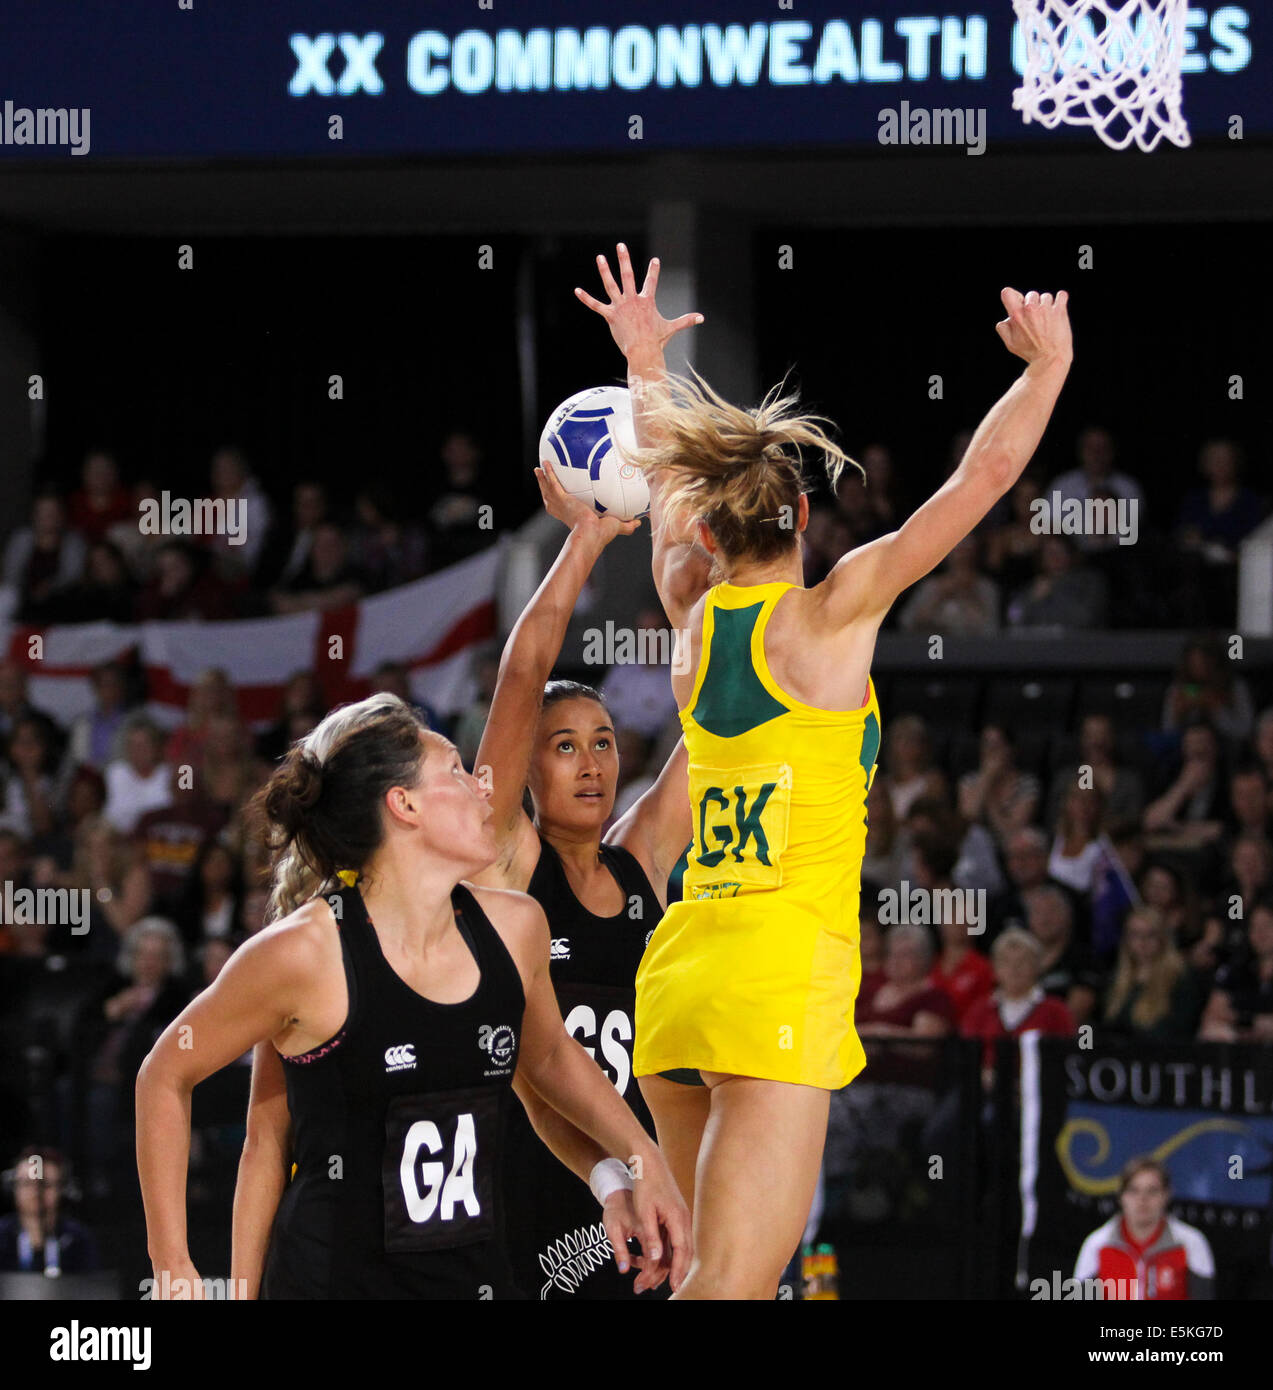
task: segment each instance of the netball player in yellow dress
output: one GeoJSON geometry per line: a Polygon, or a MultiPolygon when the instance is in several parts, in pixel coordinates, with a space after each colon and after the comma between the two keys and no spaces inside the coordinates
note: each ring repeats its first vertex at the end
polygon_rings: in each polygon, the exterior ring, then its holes
{"type": "Polygon", "coordinates": [[[931,571],[1015,484],[1041,439],[1071,363],[1067,297],[1004,289],[1000,337],[1026,368],[983,420],[955,474],[897,530],[844,556],[822,584],[804,588],[799,535],[807,523],[800,450],[820,450],[833,484],[848,459],[812,419],[776,391],[752,411],[731,406],[701,382],[667,381],[662,348],[675,329],[656,309],[657,260],[638,292],[626,247],[618,247],[620,284],[598,257],[607,304],[577,289],[578,297],[607,320],[637,395],[639,460],[651,484],[655,582],[665,609],[691,654],[672,677],[689,759],[689,788],[694,827],[682,902],[671,906],[654,934],[638,974],[634,1069],[657,1125],[659,1142],[693,1211],[695,1256],[677,1298],[772,1298],[806,1222],[821,1160],[831,1091],[846,1085],[865,1065],[853,1015],[860,974],[858,915],[860,867],[866,836],[865,802],[879,749],[880,716],[869,672],[878,628],[899,593],[931,571]],[[703,593],[697,546],[711,555],[719,582],[703,593]]]}

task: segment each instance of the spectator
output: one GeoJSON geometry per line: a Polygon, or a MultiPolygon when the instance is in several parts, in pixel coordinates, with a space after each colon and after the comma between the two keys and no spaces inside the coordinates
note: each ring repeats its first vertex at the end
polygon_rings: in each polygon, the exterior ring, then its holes
{"type": "Polygon", "coordinates": [[[1245,836],[1234,841],[1229,852],[1229,874],[1222,896],[1230,900],[1237,898],[1247,909],[1273,887],[1273,848],[1268,840],[1245,836]]]}
{"type": "Polygon", "coordinates": [[[186,890],[177,922],[187,943],[194,944],[213,938],[230,938],[237,932],[243,887],[240,863],[224,842],[214,838],[205,842],[186,884],[186,890]]]}
{"type": "Polygon", "coordinates": [[[982,729],[980,740],[980,761],[977,769],[964,775],[958,784],[958,802],[960,813],[966,820],[982,822],[992,831],[1000,844],[1006,844],[1015,832],[1027,826],[1033,821],[1040,794],[1039,780],[1031,774],[1018,770],[1015,760],[1015,738],[1005,726],[989,724],[982,729]]]}
{"type": "Polygon", "coordinates": [[[979,544],[975,536],[968,535],[951,551],[939,571],[921,582],[899,612],[898,625],[903,631],[956,636],[993,636],[999,628],[1000,596],[995,582],[978,571],[979,544]]]}
{"type": "Polygon", "coordinates": [[[416,699],[412,692],[408,670],[404,663],[387,660],[380,663],[373,674],[370,684],[370,693],[391,693],[398,696],[422,718],[430,729],[439,730],[444,727],[443,722],[436,711],[416,699]]]}
{"type": "Polygon", "coordinates": [[[153,898],[153,886],[148,865],[131,844],[103,817],[87,817],[75,831],[72,867],[59,877],[59,885],[75,890],[88,890],[92,896],[89,941],[104,951],[149,912],[153,898]]]}
{"type": "Polygon", "coordinates": [[[155,551],[153,576],[137,597],[135,616],[137,621],[155,621],[224,620],[234,616],[228,591],[209,566],[206,557],[187,541],[168,539],[155,551]]]}
{"type": "Polygon", "coordinates": [[[94,667],[91,678],[94,706],[91,711],[76,718],[72,723],[60,780],[66,785],[79,768],[103,772],[108,763],[121,755],[127,708],[127,687],[123,670],[113,661],[94,667]]]}
{"type": "Polygon", "coordinates": [[[949,997],[929,981],[933,954],[931,938],[923,927],[902,924],[891,927],[885,937],[884,980],[869,997],[859,996],[856,1012],[857,1031],[862,1038],[928,1038],[944,1036],[950,1032],[954,1013],[949,997]]]}
{"type": "Polygon", "coordinates": [[[475,771],[474,762],[489,715],[500,664],[500,653],[498,647],[486,646],[474,656],[473,671],[477,687],[477,693],[472,703],[458,715],[453,731],[453,739],[465,767],[475,771]]]}
{"type": "Polygon", "coordinates": [[[835,508],[838,519],[844,529],[838,532],[840,538],[847,541],[843,554],[888,533],[892,528],[882,523],[879,512],[873,502],[868,484],[855,474],[842,481],[835,494],[835,508]]]}
{"type": "Polygon", "coordinates": [[[1029,890],[1023,895],[1029,931],[1039,941],[1042,952],[1038,980],[1046,993],[1063,1000],[1076,1025],[1086,1024],[1093,1015],[1099,994],[1100,976],[1089,950],[1074,939],[1072,913],[1069,899],[1059,887],[1047,884],[1029,890]]]}
{"type": "Polygon", "coordinates": [[[1248,938],[1245,946],[1231,963],[1221,966],[1215,977],[1214,987],[1203,1014],[1199,1036],[1201,1041],[1273,1043],[1273,899],[1266,899],[1256,904],[1249,917],[1248,938]]]}
{"type": "MultiPolygon", "coordinates": [[[[1049,492],[1059,493],[1062,507],[1074,499],[1083,504],[1098,496],[1111,496],[1117,500],[1134,501],[1138,510],[1143,510],[1143,493],[1137,481],[1132,477],[1115,469],[1116,450],[1113,438],[1107,430],[1097,426],[1089,426],[1079,434],[1076,446],[1077,466],[1053,479],[1049,492]]],[[[1103,548],[1105,536],[1083,536],[1080,541],[1080,549],[1094,550],[1103,548]]]]}
{"type": "Polygon", "coordinates": [[[1086,781],[1103,795],[1105,821],[1110,824],[1139,820],[1144,807],[1144,791],[1142,779],[1134,769],[1116,760],[1116,740],[1113,720],[1106,714],[1088,714],[1081,720],[1077,764],[1056,773],[1049,798],[1048,823],[1054,827],[1060,814],[1062,802],[1071,788],[1086,781]]]}
{"type": "Polygon", "coordinates": [[[1263,769],[1268,782],[1273,787],[1273,706],[1262,711],[1256,723],[1253,740],[1255,758],[1263,769]]]}
{"type": "Polygon", "coordinates": [[[1116,955],[1126,917],[1132,908],[1142,903],[1135,881],[1144,861],[1144,849],[1137,823],[1124,821],[1115,824],[1101,842],[1102,853],[1094,866],[1091,893],[1091,945],[1098,964],[1103,968],[1116,955]]]}
{"type": "Polygon", "coordinates": [[[1056,887],[1067,896],[1073,917],[1081,905],[1069,889],[1051,878],[1048,871],[1049,843],[1044,833],[1032,825],[1015,832],[1008,840],[1005,851],[1005,863],[1010,883],[991,900],[990,911],[992,936],[1010,925],[1026,929],[1027,919],[1024,897],[1029,890],[1046,885],[1056,887]]]}
{"type": "Polygon", "coordinates": [[[100,1268],[100,1254],[92,1231],[65,1212],[67,1165],[59,1151],[47,1145],[33,1145],[23,1149],[12,1166],[15,1212],[0,1219],[0,1272],[33,1272],[51,1276],[94,1272],[100,1268]]]}
{"type": "Polygon", "coordinates": [[[1254,715],[1251,695],[1245,681],[1235,675],[1231,663],[1225,660],[1218,645],[1209,639],[1198,638],[1190,641],[1183,650],[1175,678],[1169,687],[1164,702],[1162,725],[1165,730],[1175,731],[1197,721],[1204,721],[1220,735],[1234,742],[1247,738],[1252,730],[1254,715]]]}
{"type": "Polygon", "coordinates": [[[1201,1007],[1194,981],[1161,915],[1152,906],[1134,910],[1127,919],[1111,986],[1103,1010],[1105,1029],[1110,1036],[1165,1042],[1187,1041],[1194,1037],[1201,1007]]]}
{"type": "Polygon", "coordinates": [[[884,761],[883,780],[891,799],[895,818],[904,822],[912,805],[921,797],[933,797],[945,802],[948,797],[946,778],[933,764],[928,731],[922,719],[914,715],[904,715],[892,721],[883,752],[884,761]]]}
{"type": "Polygon", "coordinates": [[[896,886],[903,876],[901,835],[893,810],[893,804],[884,780],[876,776],[867,795],[867,819],[868,827],[865,850],[861,868],[861,882],[877,889],[896,886]]]}
{"type": "Polygon", "coordinates": [[[80,1045],[92,1058],[88,1099],[91,1180],[94,1196],[106,1196],[112,1190],[117,1173],[130,1161],[132,1144],[133,1090],[139,1066],[161,1031],[184,1008],[189,992],[183,984],[184,960],[180,939],[173,924],[160,917],[144,917],[127,931],[119,956],[117,977],[91,1010],[84,1023],[80,1045]]]}
{"type": "Polygon", "coordinates": [[[428,542],[422,527],[397,517],[393,496],[385,485],[371,484],[360,490],[354,500],[358,523],[353,542],[355,560],[367,576],[370,589],[377,591],[405,584],[422,576],[428,569],[428,542]]]}
{"type": "Polygon", "coordinates": [[[39,621],[42,607],[52,596],[78,583],[83,575],[86,553],[84,537],[68,527],[63,501],[55,495],[45,494],[34,499],[31,524],[15,531],[7,545],[4,557],[4,582],[17,592],[17,614],[24,621],[39,621]]]}
{"type": "Polygon", "coordinates": [[[1169,863],[1155,861],[1146,865],[1140,877],[1140,896],[1145,906],[1152,908],[1160,915],[1167,929],[1170,939],[1183,949],[1189,948],[1198,939],[1200,913],[1196,895],[1178,870],[1169,863]]]}
{"type": "Polygon", "coordinates": [[[897,498],[897,486],[898,478],[891,452],[887,446],[879,443],[871,443],[863,449],[859,462],[865,475],[865,489],[869,511],[879,534],[886,534],[896,529],[905,518],[897,498]]]}
{"type": "Polygon", "coordinates": [[[0,660],[0,739],[7,739],[11,736],[16,724],[23,719],[35,719],[43,723],[50,740],[51,745],[60,751],[65,741],[64,734],[50,716],[35,707],[28,699],[27,686],[27,671],[11,660],[0,660]]]}
{"type": "Polygon", "coordinates": [[[317,527],[329,521],[329,501],[326,487],[320,481],[306,480],[294,485],[292,493],[292,509],[290,526],[277,536],[274,543],[282,562],[271,582],[272,587],[287,586],[304,572],[309,562],[314,535],[317,527]]]}
{"type": "Polygon", "coordinates": [[[366,590],[365,578],[350,557],[347,538],[339,526],[331,523],[320,523],[314,528],[308,556],[303,566],[291,579],[282,583],[271,592],[271,607],[277,614],[331,609],[355,602],[366,590]]]}
{"type": "Polygon", "coordinates": [[[218,571],[228,579],[250,579],[255,573],[271,527],[272,510],[268,499],[254,476],[242,451],[227,445],[218,449],[211,458],[210,473],[212,498],[240,503],[240,541],[228,533],[206,538],[206,542],[215,555],[218,571]]]}
{"type": "Polygon", "coordinates": [[[1150,1157],[1138,1157],[1126,1164],[1119,1179],[1119,1212],[1085,1239],[1076,1262],[1075,1278],[1081,1281],[1100,1280],[1102,1300],[1204,1300],[1213,1298],[1215,1267],[1210,1245],[1201,1231],[1166,1213],[1171,1184],[1165,1164],[1150,1157]]]}
{"type": "MultiPolygon", "coordinates": [[[[806,587],[812,588],[826,577],[843,556],[853,549],[857,543],[847,521],[840,512],[823,506],[811,506],[808,525],[802,537],[803,545],[802,564],[806,587]]],[[[847,479],[842,486],[848,486],[847,479]]]]}
{"type": "Polygon", "coordinates": [[[176,913],[186,897],[189,879],[204,844],[226,826],[226,808],[212,804],[200,780],[183,778],[174,766],[169,805],[145,813],[139,819],[133,836],[141,857],[149,868],[153,885],[155,908],[170,917],[176,913]]]}
{"type": "Polygon", "coordinates": [[[1049,876],[1090,900],[1094,874],[1106,851],[1107,845],[1103,832],[1104,812],[1104,796],[1094,787],[1075,786],[1071,788],[1062,805],[1062,810],[1048,864],[1049,876]]]}
{"type": "Polygon", "coordinates": [[[237,698],[232,684],[223,669],[209,668],[201,673],[189,690],[185,712],[185,722],[169,736],[164,749],[164,760],[174,766],[187,765],[202,771],[209,720],[216,715],[237,716],[237,698]]]}
{"type": "Polygon", "coordinates": [[[1081,565],[1067,536],[1050,534],[1043,537],[1038,558],[1037,576],[1010,601],[1007,612],[1009,624],[1017,627],[1096,628],[1104,626],[1107,620],[1108,593],[1105,579],[1098,573],[1081,565]]]}
{"type": "Polygon", "coordinates": [[[26,715],[14,723],[7,742],[6,755],[9,766],[0,825],[15,831],[25,839],[49,836],[53,829],[55,752],[49,741],[46,722],[26,715]]]}
{"type": "Polygon", "coordinates": [[[265,924],[271,890],[266,884],[247,887],[243,895],[240,907],[239,936],[246,938],[262,930],[265,924]]]}
{"type": "Polygon", "coordinates": [[[884,964],[885,959],[884,936],[874,910],[864,902],[859,920],[860,936],[861,978],[858,997],[872,996],[885,981],[884,964]]]}
{"type": "Polygon", "coordinates": [[[915,844],[922,836],[935,834],[957,845],[957,858],[951,875],[955,885],[962,889],[979,889],[995,895],[1004,887],[993,839],[984,826],[967,822],[951,811],[945,803],[935,798],[922,798],[913,803],[905,822],[901,854],[902,878],[916,878],[921,872],[916,863],[915,844]]]}
{"type": "Polygon", "coordinates": [[[70,495],[68,508],[69,524],[91,544],[104,540],[110,528],[117,523],[131,521],[135,523],[138,515],[128,490],[122,484],[116,459],[108,452],[94,449],[87,454],[82,465],[80,488],[70,495]]]}
{"type": "Polygon", "coordinates": [[[672,647],[674,635],[660,609],[646,608],[638,612],[636,629],[638,638],[633,654],[638,659],[611,666],[599,688],[616,728],[625,728],[645,739],[656,739],[669,720],[676,717],[677,707],[671,689],[668,664],[673,658],[672,647]]]}
{"type": "Polygon", "coordinates": [[[1040,983],[1043,961],[1043,948],[1037,938],[1025,930],[1014,927],[1004,931],[993,943],[990,953],[996,988],[969,1008],[960,1028],[963,1037],[980,1039],[983,1044],[983,1082],[988,1088],[993,1080],[995,1045],[1001,1039],[1035,1031],[1052,1036],[1073,1036],[1076,1023],[1063,1001],[1049,996],[1040,983]]]}
{"type": "Polygon", "coordinates": [[[492,513],[483,494],[481,480],[483,453],[474,435],[469,430],[457,428],[448,433],[440,447],[440,458],[445,476],[444,484],[428,508],[427,519],[431,539],[432,565],[436,568],[454,563],[486,547],[493,540],[492,513]]]}
{"type": "Polygon", "coordinates": [[[1010,519],[991,530],[986,544],[987,568],[999,585],[1001,596],[1014,594],[1026,586],[1038,571],[1043,536],[1036,526],[1033,505],[1040,494],[1041,480],[1034,474],[1024,474],[1009,493],[1010,519]]]}
{"type": "Polygon", "coordinates": [[[1241,483],[1244,462],[1242,448],[1230,439],[1212,439],[1203,444],[1197,464],[1206,486],[1187,493],[1178,516],[1176,543],[1180,554],[1193,560],[1184,573],[1189,586],[1197,590],[1201,619],[1225,625],[1235,613],[1238,551],[1243,539],[1260,524],[1267,508],[1260,498],[1241,483]]]}
{"type": "Polygon", "coordinates": [[[1222,833],[1225,804],[1225,786],[1218,739],[1212,727],[1203,721],[1185,728],[1182,738],[1180,768],[1172,784],[1145,809],[1142,827],[1163,841],[1169,839],[1185,847],[1198,847],[1215,841],[1222,833]]]}
{"type": "Polygon", "coordinates": [[[107,800],[104,814],[107,821],[123,834],[131,834],[143,813],[170,805],[172,770],[162,759],[162,735],[158,727],[144,714],[135,714],[129,718],[125,731],[123,756],[109,763],[105,773],[107,800]]]}
{"type": "Polygon", "coordinates": [[[1266,839],[1273,830],[1273,810],[1270,806],[1269,782],[1260,763],[1249,763],[1237,769],[1230,778],[1228,830],[1232,835],[1266,839]]]}
{"type": "Polygon", "coordinates": [[[310,671],[299,671],[289,678],[282,695],[278,720],[257,738],[257,754],[266,761],[272,763],[283,757],[291,743],[311,730],[327,712],[327,702],[316,676],[310,671]]]}
{"type": "Polygon", "coordinates": [[[172,538],[158,530],[142,530],[139,523],[140,515],[150,507],[159,505],[161,498],[159,488],[150,479],[139,479],[130,490],[130,502],[127,515],[109,527],[104,538],[120,552],[134,581],[145,584],[154,576],[157,554],[172,538]]]}
{"type": "Polygon", "coordinates": [[[939,926],[941,947],[929,976],[929,983],[947,994],[952,1004],[956,1026],[961,1028],[972,1010],[991,993],[995,980],[994,971],[989,960],[972,946],[967,925],[948,915],[939,926]]]}
{"type": "Polygon", "coordinates": [[[136,601],[136,589],[122,551],[109,541],[101,540],[89,544],[84,571],[79,581],[50,595],[40,607],[38,617],[45,623],[70,622],[108,622],[123,624],[131,622],[136,601]]]}

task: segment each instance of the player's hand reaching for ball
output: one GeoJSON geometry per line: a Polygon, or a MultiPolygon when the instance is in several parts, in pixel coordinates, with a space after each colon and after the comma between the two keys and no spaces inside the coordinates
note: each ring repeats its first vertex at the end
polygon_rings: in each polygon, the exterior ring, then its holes
{"type": "Polygon", "coordinates": [[[1001,290],[1001,299],[1009,317],[996,325],[996,331],[1010,351],[1031,365],[1062,364],[1067,367],[1072,360],[1072,340],[1068,312],[1068,293],[1062,290],[1055,295],[1031,291],[1024,295],[1011,287],[1001,290]]]}
{"type": "Polygon", "coordinates": [[[666,320],[659,311],[655,301],[660,264],[657,258],[651,259],[642,288],[637,291],[629,251],[621,242],[616,249],[621,283],[616,284],[605,256],[598,254],[597,265],[609,302],[603,303],[578,287],[574,291],[579,300],[606,320],[616,344],[629,362],[650,352],[661,356],[666,342],[682,329],[703,323],[704,319],[701,313],[687,313],[674,320],[666,320]]]}
{"type": "Polygon", "coordinates": [[[640,526],[640,519],[622,520],[609,513],[598,513],[589,500],[570,495],[562,485],[551,463],[546,461],[534,470],[545,508],[549,515],[562,522],[572,530],[594,530],[602,545],[606,544],[616,536],[632,534],[640,526]]]}

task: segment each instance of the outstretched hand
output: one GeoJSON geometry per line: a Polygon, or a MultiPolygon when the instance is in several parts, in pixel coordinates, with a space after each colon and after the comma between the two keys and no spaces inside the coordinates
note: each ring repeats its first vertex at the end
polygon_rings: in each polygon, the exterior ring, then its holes
{"type": "Polygon", "coordinates": [[[651,259],[642,288],[637,291],[629,251],[621,242],[616,248],[621,282],[616,284],[605,255],[598,255],[597,262],[603,286],[610,300],[605,304],[577,286],[574,292],[579,300],[607,321],[616,344],[627,359],[646,351],[662,352],[667,341],[681,330],[705,322],[702,313],[687,313],[674,320],[666,320],[658,310],[655,299],[660,265],[658,258],[651,259]]]}
{"type": "Polygon", "coordinates": [[[1060,291],[1055,295],[1031,291],[1024,295],[1012,288],[1003,288],[1000,296],[1009,317],[996,324],[996,331],[1011,352],[1030,364],[1054,360],[1068,364],[1072,359],[1072,340],[1068,312],[1068,292],[1060,291]]]}
{"type": "Polygon", "coordinates": [[[640,518],[624,521],[610,513],[598,513],[590,502],[567,492],[558,478],[554,466],[546,460],[534,470],[545,508],[549,515],[562,522],[572,530],[580,528],[595,528],[604,545],[618,535],[630,535],[639,528],[640,518]]]}

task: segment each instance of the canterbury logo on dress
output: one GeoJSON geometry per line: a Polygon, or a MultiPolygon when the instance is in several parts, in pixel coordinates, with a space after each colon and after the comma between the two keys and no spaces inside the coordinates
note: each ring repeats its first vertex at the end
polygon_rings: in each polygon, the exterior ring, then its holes
{"type": "Polygon", "coordinates": [[[489,1055],[496,1068],[506,1070],[514,1054],[516,1043],[516,1036],[513,1029],[507,1025],[481,1025],[478,1031],[478,1046],[489,1055]]]}
{"type": "Polygon", "coordinates": [[[551,942],[550,958],[554,961],[568,961],[571,957],[569,938],[553,938],[551,942]]]}
{"type": "Polygon", "coordinates": [[[396,1072],[416,1068],[416,1061],[413,1044],[404,1044],[389,1047],[384,1054],[386,1073],[396,1072]]]}

